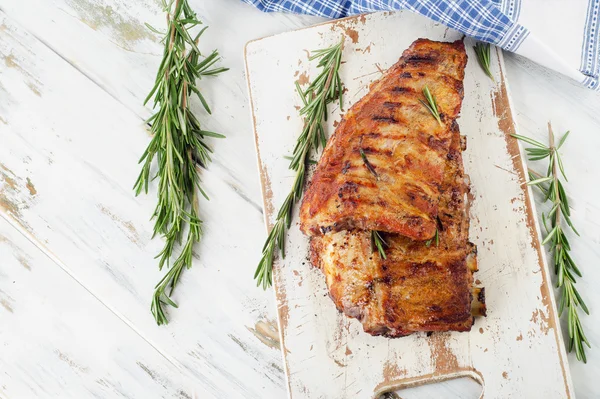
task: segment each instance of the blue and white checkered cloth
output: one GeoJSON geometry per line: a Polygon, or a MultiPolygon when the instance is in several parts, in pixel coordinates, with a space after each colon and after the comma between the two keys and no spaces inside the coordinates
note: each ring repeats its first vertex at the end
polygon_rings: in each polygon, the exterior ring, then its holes
{"type": "Polygon", "coordinates": [[[313,15],[330,18],[339,18],[351,15],[379,11],[385,11],[405,9],[423,15],[481,41],[492,43],[505,49],[525,56],[543,65],[567,75],[592,89],[600,90],[600,0],[567,0],[560,2],[543,0],[330,0],[242,0],[265,12],[287,12],[313,15]]]}

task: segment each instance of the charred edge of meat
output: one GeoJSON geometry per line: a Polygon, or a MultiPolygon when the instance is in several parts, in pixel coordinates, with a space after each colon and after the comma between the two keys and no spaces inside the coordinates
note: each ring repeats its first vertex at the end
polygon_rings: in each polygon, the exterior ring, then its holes
{"type": "Polygon", "coordinates": [[[333,226],[321,226],[320,229],[322,234],[325,234],[330,232],[331,230],[332,232],[333,226]]]}
{"type": "Polygon", "coordinates": [[[470,253],[467,255],[466,260],[467,266],[469,270],[473,273],[478,271],[477,252],[477,248],[474,244],[470,243],[469,243],[472,247],[470,253]]]}
{"type": "Polygon", "coordinates": [[[471,182],[470,180],[470,176],[468,174],[464,174],[463,177],[463,181],[466,186],[468,192],[469,191],[470,191],[471,182]]]}
{"type": "Polygon", "coordinates": [[[472,291],[471,314],[476,317],[479,316],[486,316],[485,292],[485,287],[472,287],[472,291]]]}

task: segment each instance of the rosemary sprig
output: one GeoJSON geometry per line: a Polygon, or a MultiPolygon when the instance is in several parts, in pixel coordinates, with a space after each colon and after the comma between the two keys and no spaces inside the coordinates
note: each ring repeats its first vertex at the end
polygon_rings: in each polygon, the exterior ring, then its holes
{"type": "MultiPolygon", "coordinates": [[[[198,211],[197,188],[205,198],[208,198],[200,186],[197,164],[203,167],[209,163],[211,150],[205,141],[206,137],[225,137],[220,134],[203,130],[199,121],[193,114],[189,107],[190,96],[195,92],[208,114],[211,110],[195,82],[205,76],[214,76],[228,69],[215,67],[220,58],[216,50],[206,57],[202,56],[197,46],[199,39],[206,29],[200,30],[193,39],[189,30],[201,24],[186,0],[163,0],[163,6],[167,16],[167,31],[163,33],[164,53],[156,78],[155,84],[145,100],[144,105],[154,96],[154,107],[158,111],[148,119],[153,137],[139,162],[144,164],[134,187],[135,193],[147,192],[151,180],[158,179],[158,201],[152,217],[155,221],[154,236],[161,234],[165,239],[165,244],[158,256],[160,270],[166,264],[168,268],[176,243],[181,243],[186,227],[188,235],[172,266],[156,286],[151,305],[151,310],[158,325],[169,323],[162,305],[167,304],[178,307],[171,297],[184,268],[191,268],[193,244],[200,240],[202,233],[202,223],[198,211]],[[156,175],[150,177],[150,170],[155,156],[158,164],[156,175]]],[[[149,26],[155,32],[161,32],[149,26]]]]}
{"type": "Polygon", "coordinates": [[[328,48],[314,51],[309,60],[318,60],[318,67],[321,71],[316,79],[303,91],[296,81],[296,88],[304,104],[299,114],[305,117],[304,126],[295,146],[289,168],[296,172],[292,189],[284,201],[277,215],[276,221],[267,238],[262,250],[262,257],[257,267],[254,277],[257,281],[257,286],[262,285],[263,290],[272,285],[272,276],[273,262],[276,250],[279,249],[281,256],[285,258],[285,242],[286,232],[291,225],[292,214],[294,206],[302,197],[306,175],[306,169],[311,151],[325,146],[327,139],[322,122],[327,120],[327,105],[337,100],[342,104],[342,95],[343,87],[339,74],[343,45],[343,39],[339,43],[328,48]]]}
{"type": "Polygon", "coordinates": [[[427,86],[425,86],[422,91],[424,96],[427,101],[427,103],[421,99],[419,100],[429,111],[432,115],[438,122],[441,126],[442,123],[437,103],[434,97],[427,86]]]}
{"type": "Polygon", "coordinates": [[[589,314],[588,309],[575,286],[577,277],[583,276],[570,254],[571,248],[564,230],[565,224],[577,235],[579,235],[571,220],[570,208],[567,196],[560,178],[561,174],[567,180],[559,150],[565,142],[570,132],[565,133],[557,145],[555,145],[555,137],[549,122],[549,147],[531,138],[518,135],[512,136],[535,147],[525,149],[530,160],[540,160],[548,158],[549,160],[546,176],[529,171],[530,180],[527,184],[539,188],[544,196],[544,201],[551,201],[552,207],[548,215],[542,214],[542,221],[547,234],[542,242],[543,245],[549,244],[550,251],[554,257],[554,270],[557,277],[557,286],[560,290],[559,317],[566,308],[568,312],[567,322],[569,337],[568,351],[575,349],[577,359],[586,363],[586,359],[584,343],[591,349],[591,346],[585,335],[579,317],[578,308],[589,314]]]}
{"type": "Polygon", "coordinates": [[[372,230],[371,233],[371,238],[372,246],[374,251],[377,250],[379,254],[382,259],[387,259],[387,257],[384,249],[388,247],[388,245],[382,237],[380,232],[376,231],[377,230],[372,230]]]}
{"type": "MultiPolygon", "coordinates": [[[[381,236],[381,233],[375,230],[371,230],[371,242],[373,251],[377,250],[379,254],[382,259],[387,259],[386,255],[385,250],[388,246],[381,236]]],[[[368,159],[362,147],[359,147],[359,152],[365,166],[370,173],[374,176],[376,180],[379,180],[379,176],[375,169],[368,159]]]]}
{"type": "Polygon", "coordinates": [[[379,177],[375,169],[369,161],[366,156],[363,149],[359,147],[359,151],[364,164],[369,171],[369,172],[375,176],[376,180],[379,180],[379,177]]]}
{"type": "Polygon", "coordinates": [[[479,64],[486,74],[491,80],[495,82],[493,75],[490,68],[491,54],[491,47],[489,43],[476,42],[478,43],[473,47],[478,59],[479,64]]]}

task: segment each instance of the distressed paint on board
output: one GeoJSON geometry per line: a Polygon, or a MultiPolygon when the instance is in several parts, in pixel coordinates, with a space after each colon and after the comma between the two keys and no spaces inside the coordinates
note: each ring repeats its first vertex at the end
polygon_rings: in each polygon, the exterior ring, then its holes
{"type": "MultiPolygon", "coordinates": [[[[470,333],[417,334],[394,340],[366,335],[358,322],[339,314],[330,300],[321,273],[311,268],[307,259],[307,238],[300,233],[295,219],[286,244],[286,259],[278,260],[274,277],[278,302],[281,340],[291,397],[374,397],[388,390],[431,381],[463,376],[470,376],[482,383],[484,398],[504,398],[514,396],[560,398],[572,396],[572,389],[553,300],[547,271],[537,237],[536,223],[528,189],[523,185],[523,166],[516,141],[507,135],[515,131],[503,69],[502,53],[495,51],[493,71],[499,85],[493,84],[481,71],[471,47],[473,43],[466,41],[469,59],[465,79],[465,98],[459,124],[469,144],[464,156],[465,170],[472,180],[471,240],[478,245],[480,270],[476,276],[486,288],[488,318],[478,319],[470,333]],[[523,331],[526,335],[520,340],[514,338],[523,331]],[[297,284],[298,276],[302,276],[302,285],[297,284]]],[[[410,43],[419,37],[451,41],[461,37],[458,33],[408,13],[383,13],[352,18],[250,42],[246,47],[247,66],[260,168],[264,192],[267,226],[272,225],[278,207],[291,185],[291,174],[282,155],[290,152],[303,122],[294,111],[300,101],[291,89],[273,96],[272,87],[284,87],[298,68],[296,59],[306,66],[306,49],[317,49],[333,43],[342,35],[346,36],[342,78],[348,90],[346,104],[354,103],[368,91],[368,85],[380,75],[379,69],[391,66],[410,43]],[[386,33],[393,31],[396,39],[391,41],[386,33]],[[363,57],[364,49],[368,45],[370,56],[363,57]]],[[[327,128],[331,132],[343,113],[334,106],[327,128]]]]}

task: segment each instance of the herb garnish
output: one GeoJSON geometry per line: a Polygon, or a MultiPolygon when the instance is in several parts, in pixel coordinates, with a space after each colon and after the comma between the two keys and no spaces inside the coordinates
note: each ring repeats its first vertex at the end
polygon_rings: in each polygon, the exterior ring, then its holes
{"type": "Polygon", "coordinates": [[[262,285],[263,290],[272,285],[272,276],[273,262],[276,249],[280,251],[282,257],[285,257],[285,245],[286,231],[291,226],[292,214],[294,206],[302,197],[306,175],[306,168],[311,151],[325,146],[327,139],[322,123],[327,120],[327,105],[337,100],[341,105],[343,88],[339,74],[343,45],[343,39],[339,43],[328,48],[315,51],[309,60],[319,59],[318,66],[322,70],[316,78],[304,92],[296,81],[296,88],[304,104],[299,113],[305,117],[304,126],[295,146],[289,168],[296,172],[294,183],[290,192],[286,198],[277,215],[276,221],[267,238],[262,250],[262,256],[254,275],[258,286],[262,285]]]}
{"type": "Polygon", "coordinates": [[[382,259],[387,259],[386,253],[385,252],[385,248],[389,246],[388,245],[382,237],[380,232],[376,231],[377,230],[372,230],[371,233],[371,238],[373,250],[377,250],[379,254],[382,259]]]}
{"type": "Polygon", "coordinates": [[[554,270],[557,277],[557,286],[560,290],[559,310],[559,317],[566,308],[568,312],[567,323],[568,327],[569,341],[568,349],[570,353],[574,348],[577,359],[586,363],[586,359],[584,343],[591,349],[591,346],[585,335],[579,318],[578,307],[588,314],[590,313],[576,287],[576,275],[582,278],[582,274],[570,254],[571,248],[563,227],[568,226],[578,237],[579,235],[572,222],[569,203],[560,175],[567,181],[562,160],[558,151],[564,144],[569,132],[565,133],[556,146],[553,130],[549,122],[549,147],[536,140],[515,134],[514,137],[535,147],[525,149],[530,161],[534,161],[549,158],[549,164],[545,176],[529,170],[530,181],[526,184],[539,188],[544,196],[544,202],[550,201],[553,205],[548,215],[542,214],[542,219],[546,234],[541,245],[547,245],[554,258],[554,270]]]}
{"type": "Polygon", "coordinates": [[[439,246],[439,229],[436,228],[435,234],[434,237],[426,241],[425,244],[428,248],[432,243],[433,242],[435,242],[436,247],[439,246]]]}
{"type": "Polygon", "coordinates": [[[479,64],[486,74],[491,80],[495,82],[495,80],[491,71],[490,67],[491,53],[490,49],[491,47],[489,43],[476,42],[478,43],[473,47],[478,59],[479,64]]]}
{"type": "Polygon", "coordinates": [[[202,222],[199,217],[197,191],[207,198],[201,187],[197,166],[205,167],[210,161],[210,148],[205,141],[206,137],[225,137],[220,134],[203,130],[199,121],[193,114],[189,107],[190,96],[194,93],[198,96],[205,110],[210,114],[210,108],[195,82],[205,76],[214,76],[228,69],[213,67],[220,59],[216,50],[204,58],[197,46],[199,39],[206,27],[200,30],[193,39],[189,31],[201,23],[186,0],[171,0],[162,4],[167,15],[167,32],[161,32],[147,25],[154,32],[164,34],[164,55],[157,74],[154,86],[145,100],[144,105],[154,96],[154,108],[159,109],[148,120],[153,138],[139,161],[143,166],[134,188],[137,196],[143,191],[147,194],[150,181],[158,179],[158,201],[152,217],[155,221],[153,237],[159,234],[165,237],[165,244],[158,256],[160,270],[166,264],[169,270],[156,286],[151,305],[151,310],[158,325],[169,323],[163,308],[164,304],[178,307],[171,297],[184,268],[190,268],[192,264],[192,252],[194,244],[200,240],[202,233],[202,222]],[[181,242],[187,227],[187,236],[179,254],[169,269],[175,243],[181,242]],[[155,176],[150,177],[150,170],[156,156],[158,169],[155,176]]]}
{"type": "Polygon", "coordinates": [[[425,86],[422,91],[424,96],[427,101],[427,103],[421,99],[419,100],[429,111],[432,115],[438,122],[441,126],[442,123],[437,103],[434,97],[427,86],[425,86]]]}
{"type": "Polygon", "coordinates": [[[361,148],[359,148],[359,152],[363,161],[363,162],[370,173],[374,175],[377,180],[379,179],[379,177],[375,169],[372,165],[367,158],[365,153],[363,149],[361,148]]]}

